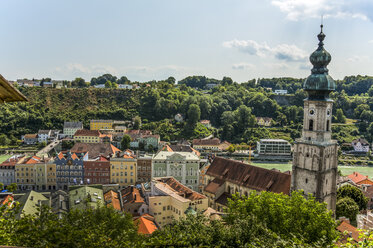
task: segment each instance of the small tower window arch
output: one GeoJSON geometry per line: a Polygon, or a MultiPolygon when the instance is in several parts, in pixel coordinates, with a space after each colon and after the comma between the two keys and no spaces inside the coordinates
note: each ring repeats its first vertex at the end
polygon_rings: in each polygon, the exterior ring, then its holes
{"type": "Polygon", "coordinates": [[[313,131],[313,128],[314,122],[312,118],[310,121],[309,119],[309,131],[313,131]]]}
{"type": "Polygon", "coordinates": [[[327,120],[326,127],[326,131],[331,131],[329,130],[330,128],[330,122],[331,121],[327,120]]]}

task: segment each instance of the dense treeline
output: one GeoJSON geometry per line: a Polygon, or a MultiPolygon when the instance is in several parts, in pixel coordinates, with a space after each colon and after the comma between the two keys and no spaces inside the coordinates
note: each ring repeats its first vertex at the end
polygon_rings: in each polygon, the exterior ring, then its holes
{"type": "MultiPolygon", "coordinates": [[[[148,82],[133,90],[121,89],[69,88],[65,89],[31,88],[19,88],[29,99],[29,103],[13,103],[0,106],[0,145],[13,143],[25,133],[32,133],[42,128],[62,128],[64,120],[81,120],[87,128],[91,119],[102,119],[129,120],[136,116],[140,116],[143,124],[142,128],[148,128],[161,135],[165,141],[183,138],[188,139],[207,136],[213,134],[228,141],[238,143],[251,143],[262,137],[285,138],[291,141],[300,136],[301,126],[303,118],[303,100],[308,96],[302,89],[302,79],[284,78],[277,78],[252,80],[239,84],[225,76],[221,81],[200,76],[192,76],[181,80],[176,86],[175,79],[171,77],[165,80],[148,82]],[[273,119],[273,129],[258,128],[254,117],[269,117],[273,119]],[[276,96],[267,88],[278,89],[287,89],[291,95],[276,96]],[[216,129],[208,129],[197,123],[201,119],[208,119],[216,129]],[[181,114],[186,122],[176,123],[174,119],[175,114],[181,114]],[[206,84],[218,84],[211,89],[206,89],[206,84]]],[[[334,137],[341,142],[350,142],[354,137],[363,136],[372,142],[373,136],[373,100],[368,96],[373,95],[372,81],[371,77],[356,76],[337,81],[337,91],[332,93],[331,97],[335,102],[333,112],[333,123],[345,123],[347,118],[361,120],[357,124],[347,125],[333,125],[334,137]],[[345,136],[340,131],[350,135],[345,136]]],[[[112,81],[116,83],[126,83],[131,82],[125,77],[117,78],[108,73],[97,78],[92,78],[91,85],[106,83],[112,81]]],[[[82,84],[84,80],[76,79],[74,84],[82,84]]]]}
{"type": "Polygon", "coordinates": [[[118,212],[112,208],[100,207],[96,209],[89,208],[85,211],[73,210],[65,214],[60,218],[43,206],[37,216],[31,216],[27,215],[21,219],[14,218],[14,213],[4,206],[0,208],[0,222],[3,226],[0,230],[0,244],[27,247],[141,247],[289,247],[331,247],[339,237],[334,219],[331,212],[326,210],[326,204],[317,202],[314,197],[310,196],[306,200],[301,192],[294,192],[291,196],[266,192],[258,193],[254,191],[247,197],[235,196],[230,203],[222,220],[210,220],[200,213],[195,215],[189,214],[186,219],[176,221],[160,230],[155,231],[151,236],[137,235],[137,228],[129,214],[118,212]]]}

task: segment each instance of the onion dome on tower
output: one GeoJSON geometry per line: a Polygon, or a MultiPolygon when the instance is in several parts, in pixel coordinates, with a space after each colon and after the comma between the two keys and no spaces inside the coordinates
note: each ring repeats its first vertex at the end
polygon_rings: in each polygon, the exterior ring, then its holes
{"type": "Polygon", "coordinates": [[[310,57],[310,61],[313,65],[313,68],[311,70],[311,74],[305,81],[303,85],[304,90],[308,92],[309,100],[315,99],[316,100],[322,100],[327,99],[330,92],[335,90],[335,83],[331,76],[328,73],[327,65],[331,62],[331,57],[330,53],[325,50],[323,41],[325,37],[325,35],[322,30],[324,25],[321,25],[321,31],[317,36],[319,41],[318,48],[312,53],[310,57]]]}

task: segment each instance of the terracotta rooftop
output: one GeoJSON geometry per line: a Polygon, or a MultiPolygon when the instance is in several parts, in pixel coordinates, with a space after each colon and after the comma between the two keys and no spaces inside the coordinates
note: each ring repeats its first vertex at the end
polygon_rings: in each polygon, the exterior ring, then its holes
{"type": "Polygon", "coordinates": [[[111,156],[120,150],[114,146],[110,144],[102,143],[77,143],[69,150],[73,153],[76,153],[81,154],[79,153],[84,153],[84,154],[88,152],[88,155],[89,159],[94,159],[102,155],[103,156],[107,158],[111,156]]]}
{"type": "Polygon", "coordinates": [[[75,132],[74,136],[87,136],[100,137],[101,133],[97,130],[90,130],[84,129],[80,129],[75,132]]]}
{"type": "Polygon", "coordinates": [[[2,163],[0,165],[1,166],[14,167],[16,163],[18,163],[23,157],[24,159],[24,155],[20,156],[13,156],[6,160],[2,163]]]}
{"type": "Polygon", "coordinates": [[[186,199],[191,200],[195,200],[207,198],[205,196],[199,193],[194,191],[187,187],[182,184],[174,178],[172,177],[165,177],[163,178],[156,178],[155,180],[161,183],[163,183],[167,185],[171,190],[175,192],[180,196],[186,199]]]}
{"type": "MultiPolygon", "coordinates": [[[[355,183],[358,184],[360,184],[358,183],[364,180],[367,180],[365,179],[372,181],[367,177],[369,176],[365,176],[357,172],[353,172],[353,173],[347,176],[350,179],[355,183]]],[[[373,181],[372,182],[373,184],[373,181]]]]}
{"type": "Polygon", "coordinates": [[[225,181],[217,178],[215,178],[205,187],[204,191],[206,191],[210,193],[215,194],[220,187],[221,186],[223,185],[225,181]]]}
{"type": "Polygon", "coordinates": [[[25,134],[24,137],[26,139],[36,139],[37,138],[37,134],[25,134]]]}
{"type": "Polygon", "coordinates": [[[249,188],[255,190],[262,191],[264,190],[279,193],[289,194],[290,190],[291,180],[291,175],[258,167],[247,164],[237,161],[223,158],[219,157],[216,157],[211,164],[208,169],[206,174],[222,180],[226,181],[249,188]]]}
{"type": "Polygon", "coordinates": [[[144,201],[144,200],[141,195],[139,190],[137,188],[133,187],[130,186],[122,190],[122,194],[123,204],[134,203],[143,203],[144,201]]]}
{"type": "Polygon", "coordinates": [[[337,226],[337,230],[341,232],[343,234],[346,230],[348,237],[354,238],[352,239],[357,242],[362,240],[359,237],[359,232],[356,227],[352,226],[352,225],[345,221],[342,221],[338,227],[337,226]]]}
{"type": "Polygon", "coordinates": [[[112,206],[115,209],[121,211],[120,201],[119,198],[118,193],[113,191],[114,190],[111,190],[104,194],[105,203],[106,202],[108,206],[112,206]]]}
{"type": "Polygon", "coordinates": [[[193,141],[193,145],[210,145],[208,146],[214,145],[216,146],[220,144],[220,140],[218,138],[214,138],[212,139],[194,139],[193,141]]]}
{"type": "Polygon", "coordinates": [[[154,217],[151,216],[147,214],[145,214],[137,218],[136,216],[134,219],[134,223],[137,227],[138,225],[138,233],[147,235],[151,234],[158,229],[154,221],[154,217]]]}
{"type": "Polygon", "coordinates": [[[39,163],[41,162],[41,158],[36,156],[33,156],[29,158],[25,164],[34,164],[39,163]]]}

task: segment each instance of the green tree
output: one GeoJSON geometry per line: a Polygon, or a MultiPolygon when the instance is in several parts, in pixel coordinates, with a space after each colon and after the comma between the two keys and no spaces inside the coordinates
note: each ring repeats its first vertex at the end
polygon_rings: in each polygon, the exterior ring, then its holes
{"type": "Polygon", "coordinates": [[[8,185],[6,189],[10,192],[15,192],[17,189],[17,184],[15,183],[10,183],[12,184],[8,185]]]}
{"type": "Polygon", "coordinates": [[[325,246],[330,245],[338,235],[336,229],[336,224],[332,216],[332,212],[327,210],[325,203],[320,203],[310,194],[306,200],[302,192],[293,191],[291,195],[279,194],[263,191],[260,193],[253,191],[246,197],[242,197],[234,196],[232,201],[229,201],[227,212],[227,217],[225,220],[228,224],[232,224],[237,221],[244,219],[253,215],[258,222],[258,224],[262,224],[275,233],[284,239],[300,239],[309,245],[319,241],[323,241],[325,246]]]}
{"type": "Polygon", "coordinates": [[[136,116],[136,118],[135,116],[133,120],[134,124],[133,129],[140,129],[141,125],[141,118],[140,116],[136,116]]]}
{"type": "Polygon", "coordinates": [[[342,109],[337,109],[336,114],[336,122],[339,123],[345,123],[346,121],[346,117],[344,116],[343,111],[342,109]]]}
{"type": "Polygon", "coordinates": [[[110,81],[106,81],[105,84],[105,88],[112,88],[112,82],[110,81]]]}
{"type": "Polygon", "coordinates": [[[361,210],[366,209],[368,201],[368,198],[366,198],[361,190],[351,185],[348,184],[341,187],[337,190],[337,199],[341,199],[347,197],[348,197],[355,201],[359,208],[359,210],[361,210]]]}
{"type": "Polygon", "coordinates": [[[350,221],[354,223],[356,221],[356,217],[359,212],[359,207],[355,201],[349,197],[338,198],[336,205],[336,214],[337,218],[342,216],[348,218],[349,218],[350,221]]]}
{"type": "Polygon", "coordinates": [[[5,146],[9,145],[10,141],[6,135],[5,134],[1,134],[0,137],[0,144],[1,146],[5,146]]]}
{"type": "Polygon", "coordinates": [[[130,147],[131,137],[129,135],[125,134],[122,139],[121,142],[121,148],[122,150],[129,149],[130,147]]]}
{"type": "Polygon", "coordinates": [[[88,86],[84,79],[79,77],[77,78],[76,78],[71,82],[71,86],[74,87],[80,88],[84,88],[88,86]]]}
{"type": "Polygon", "coordinates": [[[189,107],[187,115],[187,118],[188,124],[194,127],[200,119],[201,112],[199,106],[196,104],[191,104],[189,107]]]}

